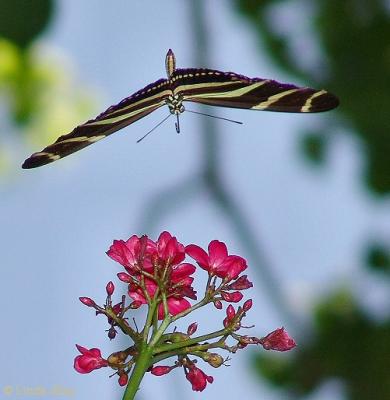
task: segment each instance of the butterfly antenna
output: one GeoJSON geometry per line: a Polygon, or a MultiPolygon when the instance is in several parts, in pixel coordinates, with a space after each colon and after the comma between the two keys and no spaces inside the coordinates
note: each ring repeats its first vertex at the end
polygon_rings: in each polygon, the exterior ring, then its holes
{"type": "Polygon", "coordinates": [[[165,122],[172,114],[170,114],[166,117],[156,125],[149,131],[143,136],[139,139],[138,138],[137,143],[141,142],[144,139],[157,128],[165,122]]]}
{"type": "Polygon", "coordinates": [[[180,125],[179,118],[179,114],[176,114],[177,118],[177,122],[175,124],[176,132],[179,133],[180,133],[180,125]]]}
{"type": "Polygon", "coordinates": [[[205,113],[195,111],[186,109],[186,111],[192,113],[201,115],[226,121],[238,124],[243,124],[243,122],[226,118],[213,115],[212,115],[205,113]]]}

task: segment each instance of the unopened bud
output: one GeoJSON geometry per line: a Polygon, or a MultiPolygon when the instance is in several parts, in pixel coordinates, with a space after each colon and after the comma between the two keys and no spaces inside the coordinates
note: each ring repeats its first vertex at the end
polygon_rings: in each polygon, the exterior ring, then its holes
{"type": "Polygon", "coordinates": [[[128,375],[124,372],[119,375],[119,377],[118,382],[120,386],[125,386],[127,384],[128,380],[128,375]]]}
{"type": "Polygon", "coordinates": [[[211,353],[205,352],[204,355],[201,356],[202,359],[215,368],[217,368],[221,366],[224,362],[224,360],[222,356],[216,353],[211,353]]]}
{"type": "Polygon", "coordinates": [[[243,305],[243,309],[245,312],[249,311],[252,307],[253,301],[252,303],[252,299],[248,299],[243,305]]]}
{"type": "Polygon", "coordinates": [[[223,305],[222,307],[222,302],[218,300],[217,300],[213,303],[215,307],[215,308],[220,309],[222,309],[223,305]]]}
{"type": "Polygon", "coordinates": [[[172,368],[168,366],[155,366],[157,367],[152,367],[150,370],[151,373],[156,376],[161,376],[167,374],[171,371],[172,368]]]}
{"type": "Polygon", "coordinates": [[[126,283],[128,283],[132,282],[131,276],[128,274],[124,272],[121,272],[117,274],[117,275],[119,279],[120,280],[126,283]]]}
{"type": "Polygon", "coordinates": [[[112,365],[120,365],[124,363],[128,355],[125,351],[120,351],[118,352],[113,353],[108,357],[107,361],[112,365]]]}
{"type": "Polygon", "coordinates": [[[111,281],[107,283],[106,288],[107,295],[110,296],[114,293],[115,287],[112,281],[111,281]]]}
{"type": "Polygon", "coordinates": [[[85,305],[89,307],[96,307],[96,304],[91,298],[87,297],[79,297],[79,300],[85,305]]]}
{"type": "Polygon", "coordinates": [[[197,331],[198,325],[195,321],[194,323],[190,324],[187,329],[187,335],[190,336],[192,335],[197,331]]]}
{"type": "Polygon", "coordinates": [[[134,301],[130,304],[130,308],[133,309],[138,309],[142,304],[142,302],[140,301],[134,300],[136,301],[134,301]]]}

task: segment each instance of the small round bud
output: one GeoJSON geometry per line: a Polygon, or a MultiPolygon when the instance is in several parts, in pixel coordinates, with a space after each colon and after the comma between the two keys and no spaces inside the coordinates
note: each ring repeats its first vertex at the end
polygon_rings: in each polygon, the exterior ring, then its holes
{"type": "Polygon", "coordinates": [[[118,382],[120,386],[125,386],[127,384],[128,380],[128,375],[124,372],[119,375],[119,377],[118,382]]]}
{"type": "Polygon", "coordinates": [[[196,332],[198,327],[198,325],[195,321],[194,323],[190,324],[187,329],[187,334],[190,336],[196,332]]]}
{"type": "Polygon", "coordinates": [[[253,303],[252,299],[248,299],[243,305],[243,309],[245,312],[249,311],[252,307],[253,303]]]}
{"type": "Polygon", "coordinates": [[[110,296],[114,293],[115,287],[112,281],[111,281],[107,283],[106,288],[107,295],[110,296]]]}
{"type": "Polygon", "coordinates": [[[222,307],[222,302],[218,300],[217,300],[213,303],[215,307],[215,308],[220,309],[218,310],[222,309],[223,305],[222,307]]]}

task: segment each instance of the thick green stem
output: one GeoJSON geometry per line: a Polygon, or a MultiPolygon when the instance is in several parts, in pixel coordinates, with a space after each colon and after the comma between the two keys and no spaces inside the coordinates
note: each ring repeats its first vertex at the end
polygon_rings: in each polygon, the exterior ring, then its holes
{"type": "Polygon", "coordinates": [[[122,400],[133,400],[139,388],[141,381],[149,366],[152,356],[152,347],[149,347],[145,342],[140,350],[139,356],[137,360],[134,368],[131,375],[122,400]]]}

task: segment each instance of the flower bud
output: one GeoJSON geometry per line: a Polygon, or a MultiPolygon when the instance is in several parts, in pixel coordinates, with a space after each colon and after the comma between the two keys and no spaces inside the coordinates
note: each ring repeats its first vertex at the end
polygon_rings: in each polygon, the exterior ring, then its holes
{"type": "Polygon", "coordinates": [[[252,307],[253,301],[252,303],[252,299],[248,299],[243,305],[243,309],[245,312],[249,311],[252,307]]]}
{"type": "Polygon", "coordinates": [[[131,276],[128,274],[124,272],[121,272],[117,274],[117,275],[119,279],[120,280],[126,283],[128,283],[132,282],[131,276]]]}
{"type": "Polygon", "coordinates": [[[79,300],[85,305],[89,307],[96,307],[96,304],[91,298],[87,297],[79,297],[79,300]]]}
{"type": "Polygon", "coordinates": [[[113,353],[108,357],[107,361],[112,365],[120,365],[124,363],[128,355],[125,351],[119,351],[114,353],[113,353]]]}
{"type": "Polygon", "coordinates": [[[224,362],[224,360],[222,356],[216,353],[211,353],[205,352],[204,354],[200,356],[204,361],[208,363],[215,368],[217,368],[221,366],[224,362]]]}
{"type": "Polygon", "coordinates": [[[125,386],[127,384],[128,380],[128,375],[126,373],[122,372],[119,376],[118,382],[120,386],[125,386]]]}
{"type": "Polygon", "coordinates": [[[270,333],[266,336],[260,339],[259,342],[263,347],[266,350],[287,351],[295,347],[296,345],[295,341],[290,337],[283,327],[270,333]]]}
{"type": "Polygon", "coordinates": [[[152,367],[150,371],[153,375],[157,376],[161,376],[167,374],[171,371],[172,368],[168,366],[155,366],[157,367],[152,367]]]}
{"type": "Polygon", "coordinates": [[[130,304],[130,308],[133,309],[138,309],[142,304],[142,302],[140,301],[134,300],[136,301],[134,301],[130,304]]]}
{"type": "Polygon", "coordinates": [[[213,303],[215,307],[215,308],[220,309],[218,310],[222,309],[223,305],[222,307],[222,302],[218,300],[217,300],[213,303]]]}
{"type": "Polygon", "coordinates": [[[111,281],[107,283],[106,287],[106,291],[108,296],[111,296],[114,292],[115,287],[112,281],[111,281]]]}
{"type": "Polygon", "coordinates": [[[194,323],[190,324],[187,329],[187,335],[190,336],[192,335],[197,331],[198,325],[195,321],[194,323]]]}

